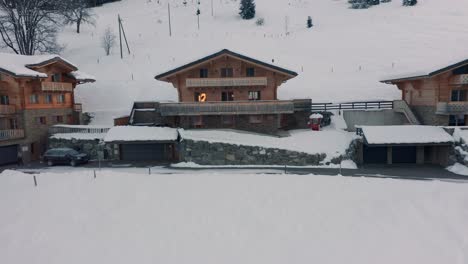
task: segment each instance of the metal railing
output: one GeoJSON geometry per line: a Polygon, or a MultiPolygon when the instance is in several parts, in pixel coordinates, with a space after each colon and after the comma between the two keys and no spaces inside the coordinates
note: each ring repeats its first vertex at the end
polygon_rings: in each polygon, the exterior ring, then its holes
{"type": "Polygon", "coordinates": [[[460,75],[454,75],[454,76],[450,78],[450,84],[460,85],[467,84],[468,84],[468,74],[462,74],[460,75]]]}
{"type": "Polygon", "coordinates": [[[394,109],[394,101],[369,101],[367,102],[354,102],[334,104],[335,103],[312,103],[311,108],[312,112],[323,112],[335,110],[357,110],[380,109],[394,109]]]}
{"type": "Polygon", "coordinates": [[[186,81],[186,87],[215,87],[238,86],[266,86],[268,83],[267,77],[240,77],[236,78],[188,78],[186,81]]]}
{"type": "Polygon", "coordinates": [[[436,114],[461,114],[468,113],[468,102],[462,102],[464,101],[460,102],[441,102],[437,103],[436,112],[436,114]]]}
{"type": "Polygon", "coordinates": [[[64,133],[80,133],[93,134],[106,133],[111,129],[108,127],[99,127],[80,125],[56,125],[49,128],[49,133],[51,134],[64,133]]]}
{"type": "Polygon", "coordinates": [[[7,130],[0,130],[0,141],[8,140],[19,139],[24,138],[24,130],[22,129],[11,129],[7,130]]]}
{"type": "Polygon", "coordinates": [[[204,115],[214,115],[247,114],[265,114],[288,113],[294,113],[294,105],[293,101],[233,101],[231,102],[214,102],[192,103],[161,103],[160,106],[161,116],[181,116],[204,115]]]}

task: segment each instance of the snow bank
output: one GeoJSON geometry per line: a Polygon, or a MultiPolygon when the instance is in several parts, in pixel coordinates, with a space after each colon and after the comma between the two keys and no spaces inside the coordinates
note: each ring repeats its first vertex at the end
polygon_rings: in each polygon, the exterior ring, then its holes
{"type": "Polygon", "coordinates": [[[377,263],[381,264],[412,263],[436,264],[445,263],[464,263],[468,256],[468,239],[467,184],[436,181],[421,181],[305,175],[252,175],[191,172],[185,175],[171,174],[152,175],[98,171],[95,180],[92,171],[78,171],[69,168],[68,172],[37,174],[38,187],[34,187],[32,175],[9,171],[0,174],[0,263],[16,264],[31,263],[64,264],[103,263],[121,264],[136,263],[142,264],[159,263],[251,264],[318,263],[338,264],[349,263],[377,263]]]}
{"type": "Polygon", "coordinates": [[[419,144],[442,143],[450,143],[454,141],[453,137],[440,127],[431,126],[407,125],[400,126],[361,126],[366,139],[369,144],[419,144]]]}
{"type": "Polygon", "coordinates": [[[464,165],[459,163],[455,163],[455,164],[446,168],[447,170],[451,172],[459,175],[468,176],[468,167],[467,167],[464,165]]]}
{"type": "MultiPolygon", "coordinates": [[[[282,169],[286,167],[283,165],[202,165],[192,162],[182,162],[178,163],[169,165],[174,168],[192,168],[196,169],[201,168],[275,168],[282,169]]],[[[330,165],[308,166],[287,166],[287,168],[311,169],[316,168],[340,168],[340,164],[328,164],[330,165]]],[[[351,160],[343,160],[341,164],[341,169],[358,169],[356,163],[351,160]]]]}
{"type": "Polygon", "coordinates": [[[110,129],[104,139],[105,142],[128,141],[173,141],[177,140],[178,136],[177,129],[170,128],[166,127],[160,127],[128,126],[117,126],[110,129]]]}
{"type": "Polygon", "coordinates": [[[276,148],[312,154],[323,153],[327,155],[326,161],[344,154],[352,141],[356,136],[352,133],[339,130],[325,130],[321,131],[301,130],[292,130],[289,137],[277,137],[258,134],[231,130],[184,130],[182,128],[179,132],[182,138],[197,141],[202,141],[224,143],[228,144],[252,146],[257,146],[267,148],[276,148]]]}

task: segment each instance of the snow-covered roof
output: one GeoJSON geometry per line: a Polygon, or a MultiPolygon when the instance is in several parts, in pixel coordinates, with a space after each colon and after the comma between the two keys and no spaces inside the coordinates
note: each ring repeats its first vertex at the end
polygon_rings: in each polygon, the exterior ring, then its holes
{"type": "Polygon", "coordinates": [[[173,141],[177,140],[178,136],[177,129],[165,127],[154,127],[132,126],[117,126],[110,129],[104,139],[105,142],[113,142],[126,141],[130,142],[141,141],[173,141]]]}
{"type": "Polygon", "coordinates": [[[21,55],[6,53],[0,53],[0,72],[17,77],[31,77],[48,78],[47,74],[39,72],[34,70],[33,67],[37,67],[56,61],[60,61],[70,66],[73,70],[77,70],[77,67],[70,62],[64,59],[58,55],[37,55],[31,56],[21,55]]]}
{"type": "Polygon", "coordinates": [[[313,119],[322,119],[323,117],[323,115],[318,113],[315,113],[309,116],[311,117],[308,118],[313,119]]]}
{"type": "Polygon", "coordinates": [[[406,125],[400,126],[361,126],[363,134],[368,144],[372,145],[393,144],[397,145],[400,144],[433,144],[452,143],[454,140],[452,136],[446,132],[443,128],[434,126],[406,125]]]}
{"type": "Polygon", "coordinates": [[[80,82],[95,82],[96,80],[97,79],[93,76],[89,74],[79,71],[73,71],[75,72],[71,72],[70,75],[71,76],[76,80],[80,82]]]}
{"type": "Polygon", "coordinates": [[[443,64],[433,65],[425,69],[419,69],[419,71],[415,72],[398,73],[382,77],[380,82],[387,83],[393,82],[395,81],[399,81],[432,77],[440,74],[457,68],[468,64],[468,59],[463,60],[452,60],[443,64]]]}

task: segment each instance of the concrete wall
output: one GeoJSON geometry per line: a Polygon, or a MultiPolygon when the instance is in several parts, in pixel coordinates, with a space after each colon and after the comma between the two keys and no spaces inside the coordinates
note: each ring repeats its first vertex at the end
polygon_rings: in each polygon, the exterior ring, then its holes
{"type": "Polygon", "coordinates": [[[365,125],[373,126],[382,125],[403,125],[410,124],[404,114],[395,112],[389,109],[387,110],[361,110],[343,111],[343,116],[346,123],[349,131],[355,131],[355,125],[365,125]]]}
{"type": "Polygon", "coordinates": [[[423,125],[445,126],[449,126],[449,116],[447,115],[436,115],[436,107],[434,106],[416,106],[412,105],[411,108],[413,112],[423,125]]]}

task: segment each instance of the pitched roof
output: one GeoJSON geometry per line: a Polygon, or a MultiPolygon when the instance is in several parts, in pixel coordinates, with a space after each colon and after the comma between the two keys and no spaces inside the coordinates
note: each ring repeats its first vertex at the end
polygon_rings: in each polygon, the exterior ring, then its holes
{"type": "Polygon", "coordinates": [[[6,53],[0,53],[0,72],[15,77],[30,77],[47,78],[47,74],[39,72],[34,70],[34,68],[43,66],[47,65],[51,63],[60,62],[64,64],[68,67],[73,71],[78,70],[77,67],[70,62],[57,55],[37,55],[31,56],[21,55],[6,53]]]}
{"type": "Polygon", "coordinates": [[[251,62],[252,63],[260,65],[264,67],[272,69],[276,71],[281,72],[287,75],[294,77],[298,75],[296,72],[280,67],[254,59],[238,53],[236,53],[227,49],[223,49],[223,50],[184,65],[171,70],[160,74],[154,78],[159,80],[159,79],[167,77],[173,74],[184,70],[191,67],[195,66],[204,62],[222,55],[227,55],[251,62]]]}
{"type": "Polygon", "coordinates": [[[386,83],[390,83],[403,81],[410,80],[414,80],[433,77],[442,73],[453,70],[462,66],[468,65],[468,59],[465,59],[465,60],[449,64],[448,66],[440,67],[436,70],[432,69],[419,72],[415,73],[409,73],[396,75],[392,76],[388,76],[379,82],[386,83]]]}

